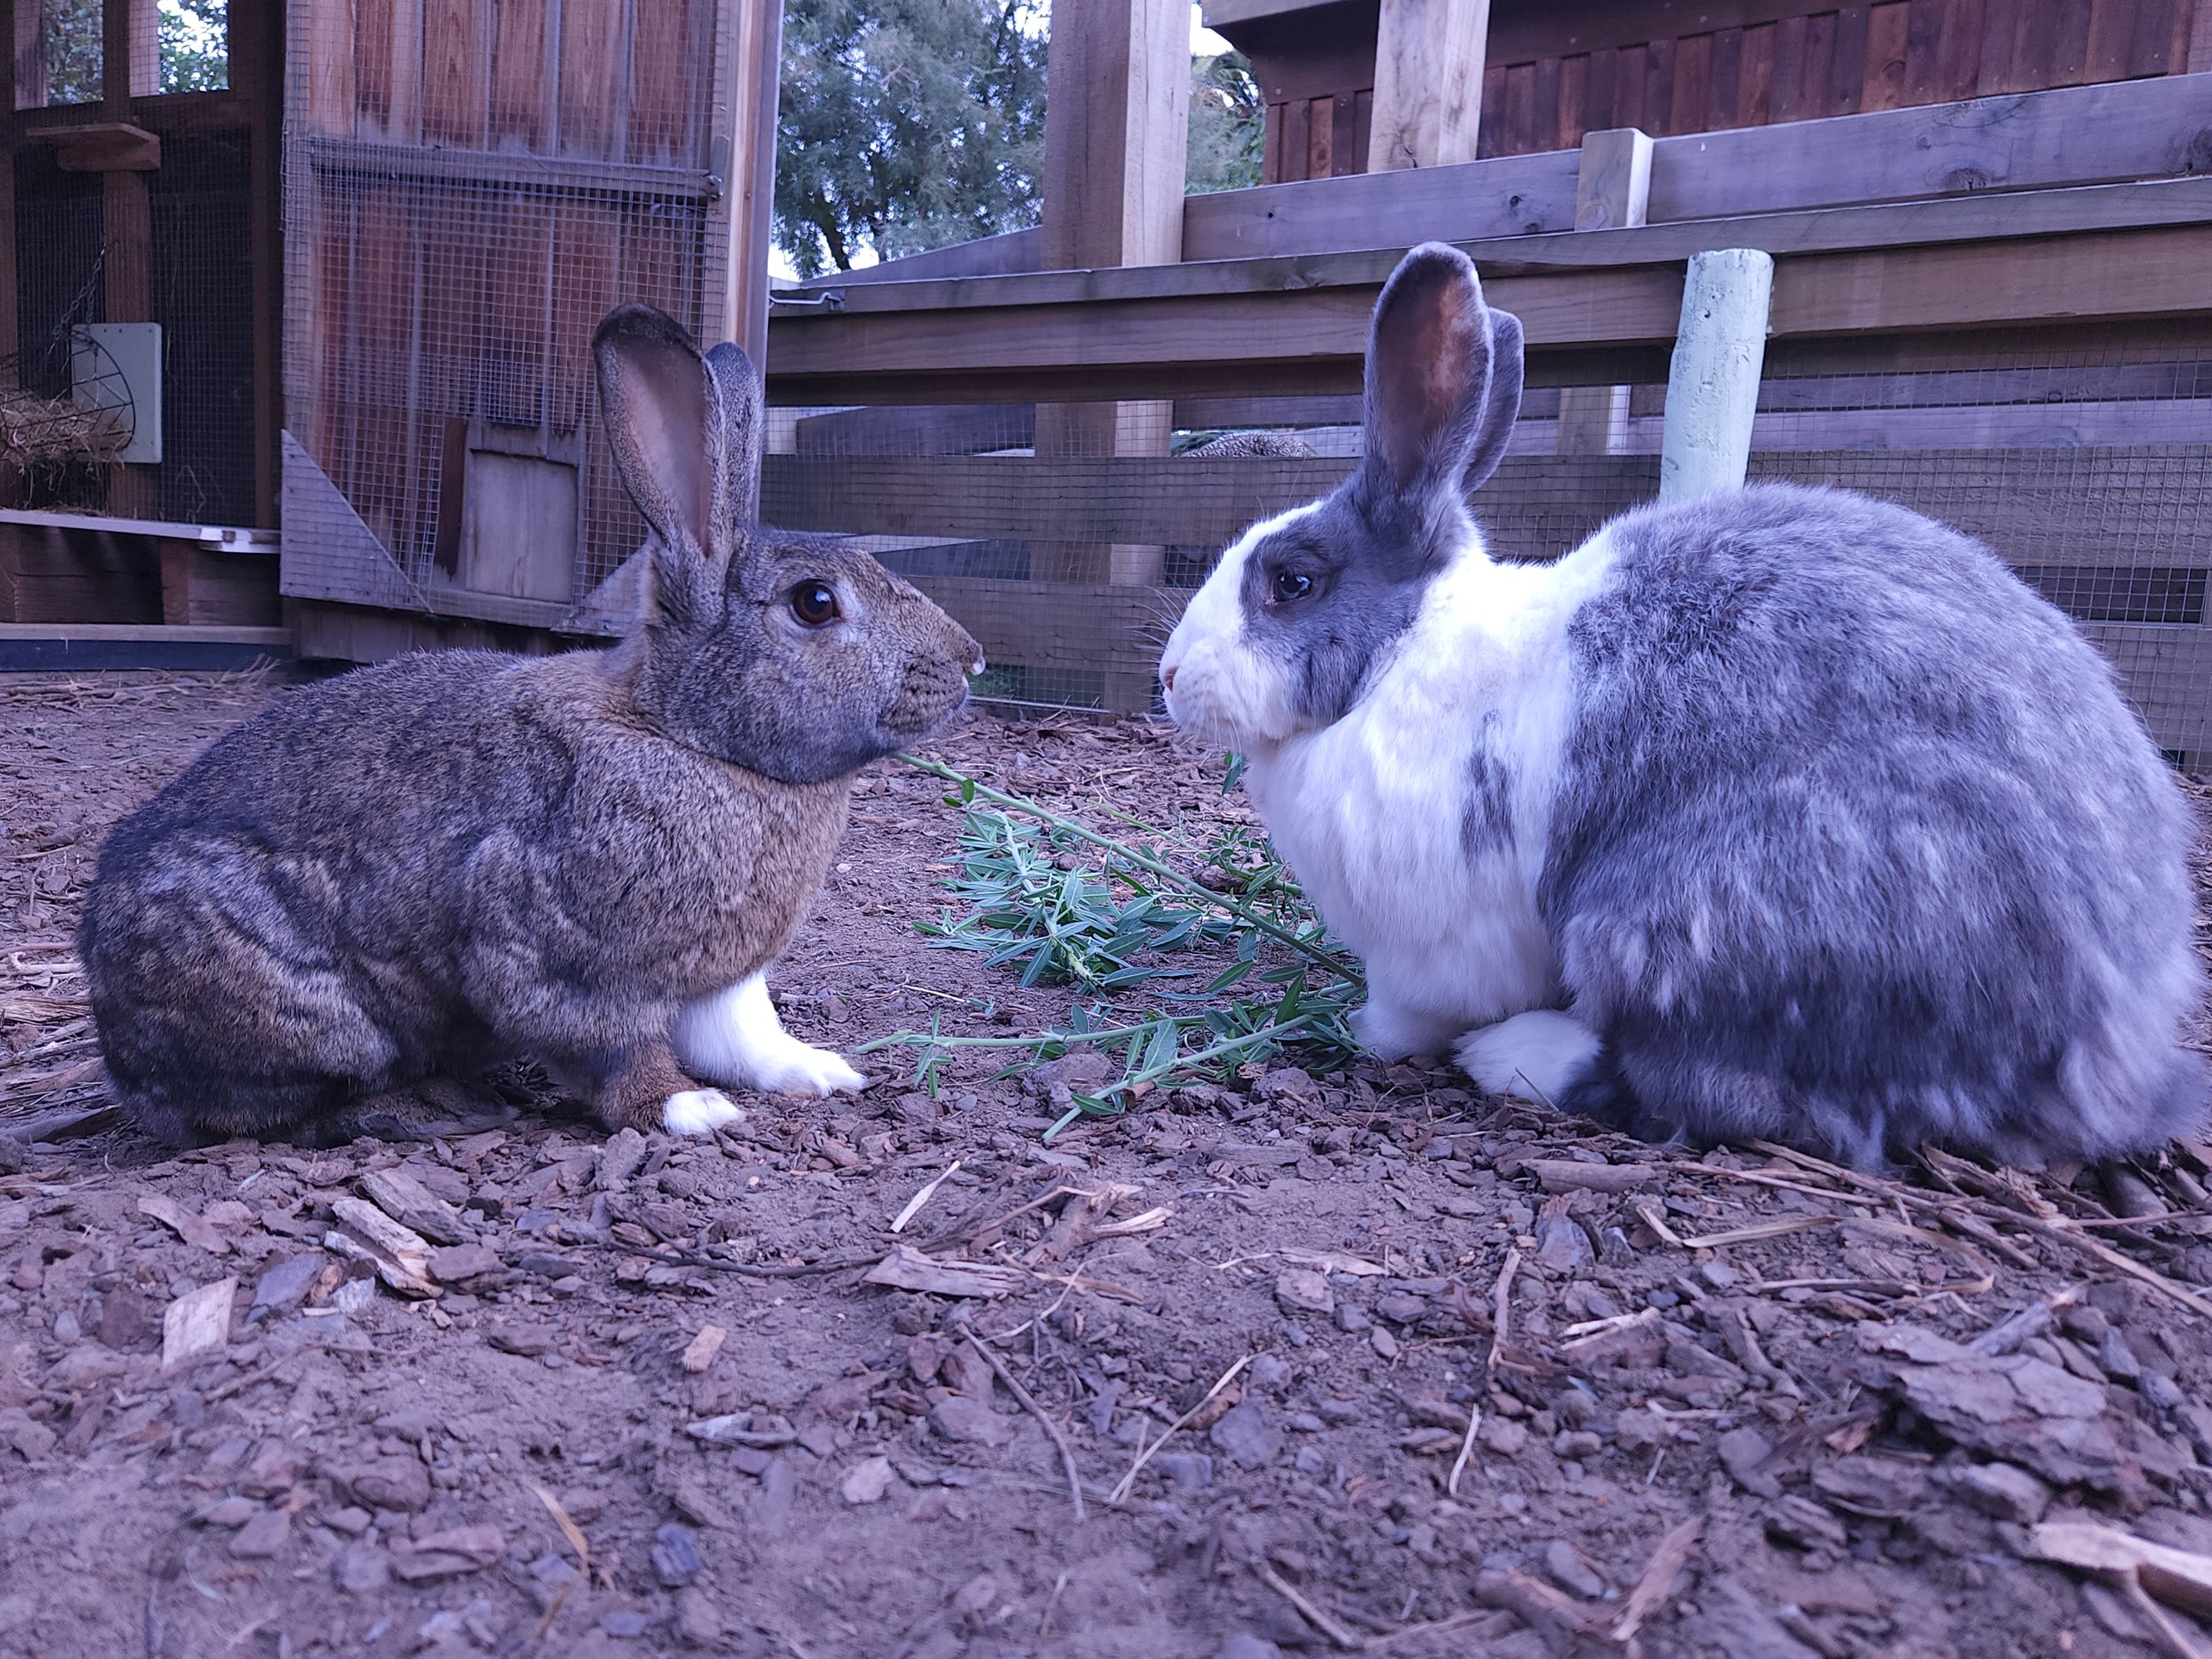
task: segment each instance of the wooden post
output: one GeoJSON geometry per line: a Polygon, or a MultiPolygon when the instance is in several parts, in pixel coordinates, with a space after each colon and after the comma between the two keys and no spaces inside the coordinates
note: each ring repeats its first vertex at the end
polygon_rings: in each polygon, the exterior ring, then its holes
{"type": "MultiPolygon", "coordinates": [[[[1637,227],[1647,223],[1653,150],[1653,139],[1638,128],[1597,130],[1586,134],[1581,149],[1577,195],[1575,229],[1586,230],[1637,227]]],[[[1629,412],[1629,389],[1626,386],[1563,387],[1555,450],[1563,456],[1617,453],[1625,449],[1629,412]]]]}
{"type": "Polygon", "coordinates": [[[1472,161],[1477,156],[1490,0],[1381,0],[1367,171],[1378,172],[1472,161]]]}
{"type": "Polygon", "coordinates": [[[1664,503],[1741,488],[1746,478],[1769,322],[1773,275],[1773,257],[1758,250],[1730,249],[1698,253],[1690,258],[1668,387],[1658,497],[1664,503]]]}
{"type": "MultiPolygon", "coordinates": [[[[1186,0],[1056,0],[1048,49],[1047,125],[1043,179],[1042,264],[1049,270],[1172,264],[1180,261],[1190,78],[1190,11],[1186,0]]],[[[1034,442],[1038,456],[1166,456],[1172,434],[1172,403],[1166,400],[1096,404],[1039,404],[1034,442]]],[[[1048,553],[1032,550],[1035,579],[1151,586],[1164,580],[1164,549],[1157,546],[1060,543],[1048,553]]],[[[1108,672],[1105,705],[1116,712],[1148,713],[1153,702],[1151,674],[1108,672]]]]}
{"type": "Polygon", "coordinates": [[[252,192],[250,225],[255,467],[255,524],[272,527],[277,526],[280,474],[280,430],[284,419],[281,376],[283,267],[280,219],[282,91],[279,72],[283,26],[282,5],[271,1],[248,8],[234,8],[230,14],[228,49],[232,87],[246,98],[250,112],[250,173],[252,192]]]}
{"type": "MultiPolygon", "coordinates": [[[[111,169],[104,172],[103,262],[106,319],[111,322],[152,321],[150,207],[146,173],[136,170],[111,169]]],[[[158,85],[155,0],[104,0],[103,48],[103,115],[111,123],[131,120],[133,96],[143,87],[158,85]]],[[[118,462],[110,466],[107,511],[120,517],[155,518],[154,477],[149,468],[118,462]]]]}
{"type": "Polygon", "coordinates": [[[722,186],[728,203],[728,258],[722,316],[728,337],[742,345],[757,369],[764,367],[766,355],[771,234],[783,0],[727,0],[733,13],[727,99],[729,157],[722,186]]]}
{"type": "Polygon", "coordinates": [[[47,81],[42,25],[44,11],[40,0],[12,0],[13,54],[12,85],[6,108],[11,114],[16,110],[43,108],[47,96],[47,81]]]}

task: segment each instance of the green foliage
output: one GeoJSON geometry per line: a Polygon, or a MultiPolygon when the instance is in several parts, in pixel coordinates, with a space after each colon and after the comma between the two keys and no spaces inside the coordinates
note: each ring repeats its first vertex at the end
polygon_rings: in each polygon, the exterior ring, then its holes
{"type": "Polygon", "coordinates": [[[228,86],[227,34],[228,0],[158,0],[157,27],[160,58],[160,90],[164,93],[220,90],[228,86]]]}
{"type": "Polygon", "coordinates": [[[1037,176],[1042,155],[1046,67],[1043,0],[790,0],[786,9],[774,210],[775,239],[803,277],[849,268],[864,250],[887,258],[1037,223],[1037,176]]]}
{"type": "Polygon", "coordinates": [[[1187,190],[1191,195],[1255,187],[1261,181],[1263,153],[1264,106],[1248,59],[1240,52],[1232,51],[1194,59],[1189,116],[1187,190]]]}
{"type": "Polygon", "coordinates": [[[103,96],[103,7],[100,0],[18,0],[19,7],[40,4],[47,105],[64,105],[97,102],[103,96]]]}
{"type": "Polygon", "coordinates": [[[1185,875],[1166,861],[1166,833],[1132,821],[1149,839],[1136,845],[1114,841],[1034,803],[995,791],[942,764],[902,757],[906,763],[959,786],[946,803],[964,806],[959,876],[949,885],[971,909],[917,926],[941,946],[985,952],[994,965],[1019,966],[1023,984],[1076,983],[1100,998],[1075,1007],[1068,1024],[1019,1037],[980,1038],[902,1031],[862,1046],[863,1053],[901,1046],[918,1050],[916,1080],[933,1088],[947,1059],[962,1049],[1008,1050],[1014,1071],[1083,1047],[1120,1056],[1118,1079],[1082,1095],[1052,1133],[1080,1115],[1117,1115],[1147,1088],[1218,1078],[1238,1066],[1291,1055],[1310,1066],[1339,1064],[1355,1051],[1348,1015],[1365,992],[1357,967],[1328,936],[1271,842],[1233,826],[1201,848],[1176,849],[1201,864],[1200,876],[1185,875]],[[1194,974],[1154,958],[1210,947],[1231,958],[1194,992],[1171,987],[1194,974]]]}

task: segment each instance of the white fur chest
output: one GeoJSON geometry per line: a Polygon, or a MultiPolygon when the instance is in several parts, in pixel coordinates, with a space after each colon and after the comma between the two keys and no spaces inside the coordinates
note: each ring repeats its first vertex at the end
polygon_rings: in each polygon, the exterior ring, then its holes
{"type": "Polygon", "coordinates": [[[1366,964],[1371,995],[1364,1037],[1380,1050],[1433,1049],[1470,1029],[1558,1001],[1557,966],[1534,904],[1571,710],[1571,667],[1562,635],[1567,618],[1609,561],[1609,550],[1595,541],[1552,567],[1497,565],[1474,551],[1434,580],[1416,622],[1350,712],[1334,724],[1252,753],[1246,781],[1274,838],[1328,925],[1366,964]],[[1485,829],[1497,816],[1470,809],[1484,787],[1502,792],[1503,833],[1485,829]]]}

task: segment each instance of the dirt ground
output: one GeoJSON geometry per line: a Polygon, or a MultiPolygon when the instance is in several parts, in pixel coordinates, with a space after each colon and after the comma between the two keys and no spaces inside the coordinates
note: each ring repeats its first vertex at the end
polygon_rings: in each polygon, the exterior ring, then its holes
{"type": "MultiPolygon", "coordinates": [[[[1149,1096],[1127,1116],[1041,1141],[1070,1079],[1003,1079],[964,1060],[934,1101],[880,1056],[867,1094],[819,1104],[749,1099],[749,1121],[712,1142],[603,1136],[511,1079],[506,1110],[327,1151],[242,1142],[175,1156],[109,1124],[70,935],[103,832],[281,683],[120,675],[0,682],[0,1656],[712,1654],[828,1659],[1264,1659],[1273,1654],[1995,1656],[2212,1651],[2205,1627],[2130,1587],[2035,1559],[2104,1530],[2212,1554],[2212,1151],[2180,1146],[2154,1166],[2069,1183],[1946,1159],[1891,1184],[1753,1148],[1696,1156],[1483,1099],[1444,1071],[1363,1064],[1318,1079],[1289,1071],[1149,1096]],[[397,1233],[426,1294],[398,1295],[345,1254],[397,1233]],[[899,1245],[913,1274],[968,1263],[964,1297],[866,1282],[899,1245]]],[[[915,933],[940,909],[959,823],[934,781],[887,763],[863,780],[837,871],[775,983],[793,1028],[843,1049],[903,1025],[1004,1033],[1065,1016],[1067,1001],[915,933]]],[[[1218,788],[1219,760],[1147,728],[972,719],[930,753],[1079,812],[1117,800],[1189,825],[1246,811],[1218,788]]]]}

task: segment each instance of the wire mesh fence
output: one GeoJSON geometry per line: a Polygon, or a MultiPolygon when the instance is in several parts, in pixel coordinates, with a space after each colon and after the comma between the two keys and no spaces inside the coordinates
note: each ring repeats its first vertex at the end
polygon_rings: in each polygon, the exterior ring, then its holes
{"type": "MultiPolygon", "coordinates": [[[[880,558],[944,602],[982,641],[995,665],[982,692],[1006,701],[1140,713],[1158,707],[1152,666],[1166,628],[1225,546],[1249,523],[1326,492],[1356,463],[1362,447],[1356,397],[1285,397],[1087,405],[915,406],[774,411],[763,506],[772,522],[863,534],[880,558]]],[[[2212,330],[2170,325],[2124,333],[2043,330],[1991,332],[1903,357],[1868,340],[1842,353],[1778,361],[1763,387],[1751,476],[1837,486],[1897,501],[1982,539],[2102,648],[2164,749],[2194,768],[2212,764],[2212,645],[2205,609],[2212,541],[2212,330]]],[[[1506,461],[1471,502],[1493,553],[1517,559],[1555,558],[1656,490],[1666,387],[1530,388],[1506,461]]]]}

